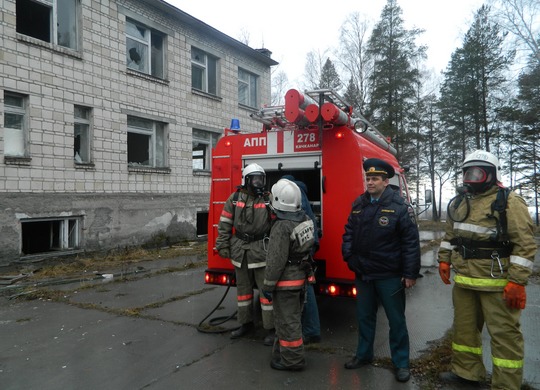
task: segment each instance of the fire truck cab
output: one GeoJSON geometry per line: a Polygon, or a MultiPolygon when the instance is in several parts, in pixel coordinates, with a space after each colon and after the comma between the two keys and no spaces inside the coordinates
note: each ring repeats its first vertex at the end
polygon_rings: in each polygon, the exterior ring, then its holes
{"type": "Polygon", "coordinates": [[[215,248],[217,228],[224,203],[241,183],[242,168],[251,163],[256,163],[263,167],[266,173],[268,191],[283,175],[292,175],[297,180],[305,183],[308,190],[307,194],[318,222],[320,247],[313,257],[317,264],[315,292],[319,294],[334,296],[353,297],[357,294],[354,287],[354,273],[349,270],[341,255],[342,236],[353,201],[365,191],[365,176],[361,165],[366,158],[382,158],[394,166],[396,173],[389,184],[405,198],[409,199],[408,191],[403,169],[396,160],[396,150],[389,141],[360,114],[353,117],[351,107],[333,90],[317,90],[301,93],[293,88],[286,93],[284,106],[265,107],[250,117],[263,123],[263,131],[256,133],[245,133],[235,129],[226,129],[213,151],[208,228],[208,266],[205,273],[205,282],[209,284],[235,285],[234,269],[229,260],[220,257],[215,248]]]}

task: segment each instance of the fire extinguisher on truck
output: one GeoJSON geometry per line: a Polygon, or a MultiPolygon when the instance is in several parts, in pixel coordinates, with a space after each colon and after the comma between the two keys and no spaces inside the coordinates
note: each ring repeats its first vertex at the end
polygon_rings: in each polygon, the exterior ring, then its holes
{"type": "Polygon", "coordinates": [[[396,159],[396,151],[388,139],[383,135],[361,115],[353,115],[351,107],[333,90],[325,89],[302,92],[292,89],[287,92],[284,106],[265,107],[250,116],[262,123],[263,131],[256,133],[241,133],[234,119],[230,129],[226,129],[213,150],[208,229],[208,266],[205,272],[205,283],[229,286],[235,286],[233,265],[218,255],[215,245],[219,220],[225,202],[241,181],[242,169],[250,163],[256,163],[265,169],[268,189],[284,175],[291,175],[307,185],[309,199],[321,232],[318,250],[313,257],[317,265],[315,290],[317,294],[330,296],[355,297],[354,273],[349,270],[341,255],[342,236],[352,203],[365,189],[365,178],[362,166],[364,159],[379,158],[386,160],[394,167],[396,174],[390,181],[390,186],[408,200],[410,199],[403,169],[396,159]]]}

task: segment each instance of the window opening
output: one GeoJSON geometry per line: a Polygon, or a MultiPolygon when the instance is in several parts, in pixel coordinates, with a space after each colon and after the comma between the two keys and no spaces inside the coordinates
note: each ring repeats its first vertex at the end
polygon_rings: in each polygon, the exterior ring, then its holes
{"type": "Polygon", "coordinates": [[[192,46],[191,52],[192,72],[192,88],[216,95],[217,93],[217,59],[203,51],[192,46]]]}
{"type": "Polygon", "coordinates": [[[252,107],[257,107],[257,76],[243,69],[239,68],[238,71],[238,93],[239,103],[252,107]]]}
{"type": "Polygon", "coordinates": [[[154,167],[164,167],[165,163],[165,127],[164,123],[144,119],[136,117],[128,116],[128,132],[127,136],[128,164],[135,166],[140,165],[154,167]]]}
{"type": "Polygon", "coordinates": [[[14,157],[24,157],[26,153],[25,135],[26,131],[26,97],[16,94],[5,92],[4,95],[4,155],[14,157]]]}
{"type": "Polygon", "coordinates": [[[40,40],[76,50],[78,45],[78,0],[17,0],[16,7],[16,32],[33,37],[40,40]]]}
{"type": "Polygon", "coordinates": [[[163,46],[164,40],[163,35],[143,25],[128,19],[126,23],[126,47],[127,51],[126,56],[128,68],[160,78],[164,78],[164,53],[163,46]]]}
{"type": "Polygon", "coordinates": [[[208,233],[208,218],[209,214],[208,211],[199,211],[201,212],[197,212],[197,221],[196,232],[197,236],[207,235],[208,233]]]}
{"type": "Polygon", "coordinates": [[[194,170],[211,170],[211,151],[216,145],[219,138],[219,134],[211,132],[198,129],[193,129],[193,136],[192,159],[192,166],[194,170]]]}
{"type": "Polygon", "coordinates": [[[91,109],[89,108],[75,105],[74,110],[74,160],[78,163],[90,163],[90,115],[91,109]]]}
{"type": "Polygon", "coordinates": [[[70,250],[79,248],[80,244],[80,240],[79,227],[80,227],[79,218],[60,218],[62,219],[29,220],[21,221],[22,235],[22,254],[25,255],[58,251],[70,250]]]}

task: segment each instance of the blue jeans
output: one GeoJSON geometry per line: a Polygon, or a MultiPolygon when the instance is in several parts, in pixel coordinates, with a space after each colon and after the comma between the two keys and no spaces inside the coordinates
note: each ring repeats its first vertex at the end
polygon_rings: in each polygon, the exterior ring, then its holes
{"type": "Polygon", "coordinates": [[[306,291],[306,301],[302,315],[302,330],[303,336],[308,337],[321,336],[319,315],[318,308],[313,285],[311,284],[307,284],[306,291]]]}
{"type": "Polygon", "coordinates": [[[375,337],[377,314],[379,302],[383,307],[389,323],[389,339],[392,361],[395,368],[409,368],[409,338],[405,315],[405,293],[400,277],[387,279],[363,281],[356,277],[357,298],[356,313],[358,324],[358,343],[356,355],[360,360],[372,361],[374,357],[373,345],[375,337]]]}

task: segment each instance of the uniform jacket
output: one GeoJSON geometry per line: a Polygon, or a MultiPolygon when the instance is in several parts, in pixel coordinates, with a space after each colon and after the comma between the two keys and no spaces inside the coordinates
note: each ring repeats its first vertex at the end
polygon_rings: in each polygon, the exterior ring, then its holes
{"type": "Polygon", "coordinates": [[[309,260],[309,254],[314,243],[314,230],[313,221],[305,215],[304,210],[296,213],[290,213],[300,217],[295,220],[283,219],[277,219],[274,223],[271,230],[267,258],[267,263],[265,271],[264,290],[270,292],[276,290],[295,290],[302,289],[305,285],[307,274],[306,267],[310,267],[309,260]]]}
{"type": "MultiPolygon", "coordinates": [[[[456,250],[456,246],[451,244],[451,240],[457,237],[481,241],[491,242],[496,233],[496,219],[487,217],[491,212],[491,205],[496,199],[498,187],[494,186],[482,194],[474,195],[469,198],[470,215],[462,222],[455,222],[447,217],[446,231],[439,249],[439,262],[450,262],[456,274],[454,280],[457,285],[466,288],[487,291],[502,291],[509,280],[522,285],[526,285],[533,268],[533,262],[537,247],[534,240],[533,223],[524,200],[513,192],[509,193],[507,205],[507,225],[509,240],[513,246],[509,257],[501,258],[502,276],[497,262],[493,263],[491,258],[481,259],[463,259],[462,255],[456,250]],[[493,270],[495,277],[491,276],[493,264],[493,270]]],[[[467,202],[464,198],[455,211],[454,219],[460,220],[465,217],[467,210],[467,202]]],[[[498,218],[498,211],[494,216],[498,218]]]]}
{"type": "Polygon", "coordinates": [[[271,223],[270,212],[267,206],[270,198],[270,194],[266,192],[265,196],[255,196],[242,189],[239,193],[238,199],[235,206],[233,203],[235,193],[231,194],[224,206],[218,225],[218,236],[216,240],[216,248],[221,256],[226,258],[230,258],[233,265],[240,268],[245,254],[247,253],[248,268],[258,268],[266,266],[265,240],[259,239],[249,242],[239,238],[235,235],[235,231],[255,237],[265,236],[269,234],[271,223]]]}
{"type": "Polygon", "coordinates": [[[357,276],[365,280],[383,279],[393,277],[403,277],[409,279],[417,279],[420,268],[420,255],[419,234],[413,210],[398,193],[387,186],[377,203],[371,204],[369,192],[364,193],[355,200],[345,228],[342,246],[342,254],[349,267],[357,276]]]}

